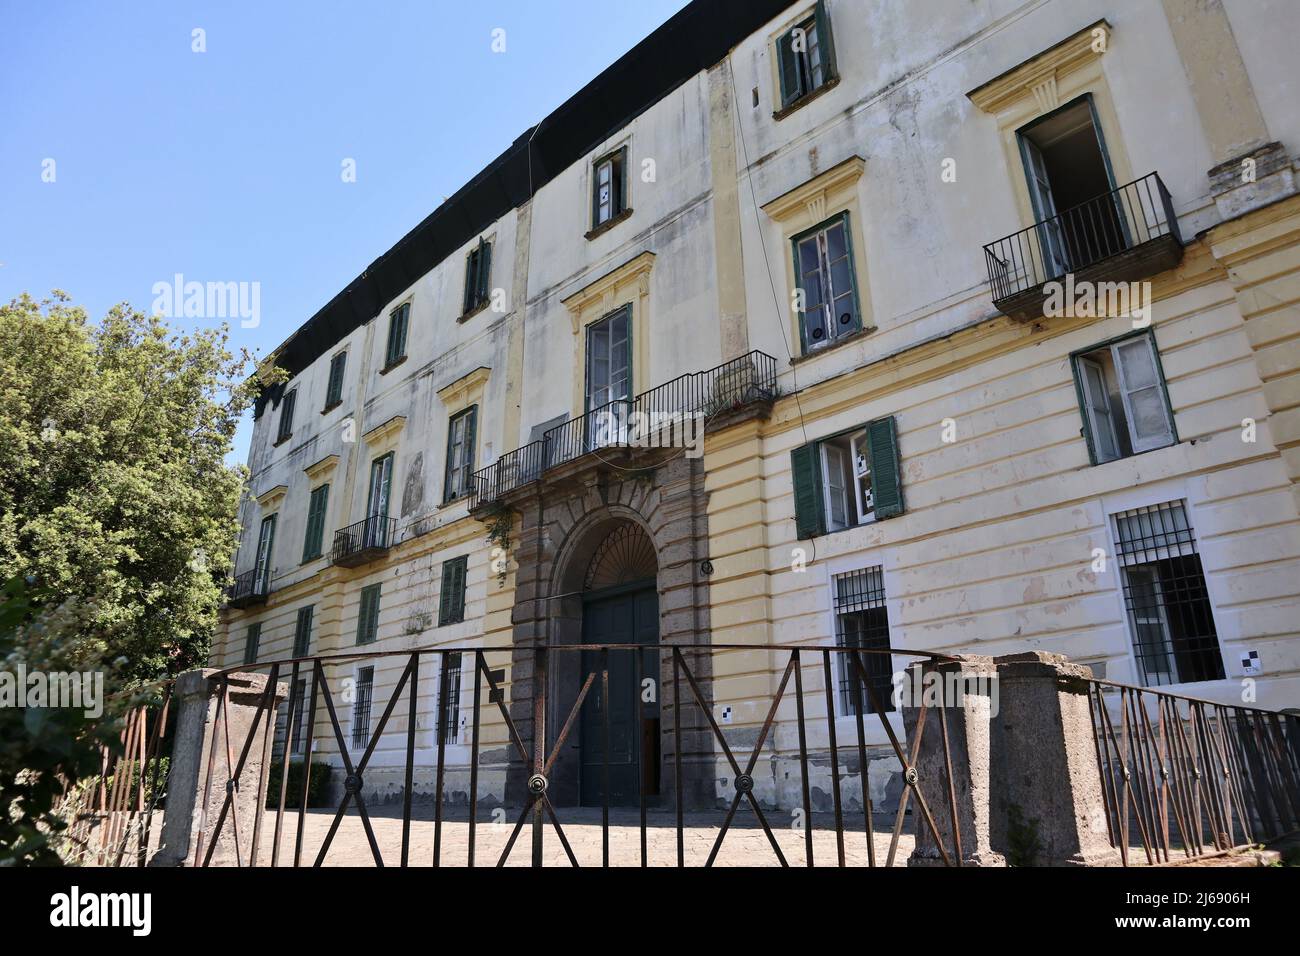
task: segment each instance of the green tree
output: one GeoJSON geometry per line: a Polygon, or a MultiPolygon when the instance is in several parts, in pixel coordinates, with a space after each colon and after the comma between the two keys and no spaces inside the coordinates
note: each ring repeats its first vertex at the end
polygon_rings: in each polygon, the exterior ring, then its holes
{"type": "Polygon", "coordinates": [[[251,356],[229,352],[227,327],[185,335],[170,329],[162,319],[118,305],[98,324],[57,291],[40,304],[25,295],[0,308],[0,580],[21,577],[35,582],[55,603],[73,599],[91,610],[81,633],[111,659],[126,658],[126,679],[148,679],[204,663],[216,623],[222,589],[238,539],[237,511],[245,470],[225,465],[239,417],[256,395],[256,378],[244,375],[251,356]]]}

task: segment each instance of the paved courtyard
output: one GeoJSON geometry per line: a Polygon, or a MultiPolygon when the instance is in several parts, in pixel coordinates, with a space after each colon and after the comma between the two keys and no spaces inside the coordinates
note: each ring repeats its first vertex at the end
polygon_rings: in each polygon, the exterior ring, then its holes
{"type": "MultiPolygon", "coordinates": [[[[775,866],[780,865],[766,835],[747,806],[739,810],[714,863],[719,866],[775,866]]],[[[600,810],[560,808],[557,815],[580,866],[600,866],[602,846],[600,810]]],[[[325,866],[374,866],[374,857],[355,805],[344,815],[324,861],[325,866]]],[[[711,811],[686,814],[684,833],[686,865],[704,866],[726,815],[711,811]]],[[[612,866],[638,866],[640,861],[639,817],[636,810],[613,810],[610,822],[610,861],[612,866]]],[[[483,814],[477,824],[475,866],[494,866],[498,862],[520,811],[504,810],[505,823],[483,814]]],[[[647,815],[648,865],[676,866],[675,814],[655,811],[647,815]]],[[[372,827],[385,865],[400,865],[402,822],[399,809],[384,807],[369,810],[372,827]]],[[[441,861],[443,866],[466,866],[469,828],[464,809],[450,812],[442,825],[441,861]]],[[[413,808],[410,839],[410,866],[431,866],[435,831],[431,806],[413,808]]],[[[804,833],[790,825],[786,815],[769,811],[767,820],[790,865],[804,866],[804,833]]],[[[302,865],[312,865],[334,818],[334,811],[310,810],[305,818],[302,865]]],[[[831,816],[817,814],[812,820],[815,865],[836,866],[836,837],[831,816]]],[[[869,859],[862,815],[847,820],[844,838],[847,865],[866,866],[869,859]]],[[[886,864],[893,818],[878,815],[872,823],[877,866],[886,864]]],[[[547,823],[543,840],[546,866],[570,866],[554,827],[547,823]]],[[[298,813],[286,810],[279,865],[292,865],[298,813]]],[[[531,864],[531,818],[514,845],[506,865],[525,866],[531,864]]],[[[276,813],[267,811],[259,863],[269,866],[276,813]]],[[[905,865],[915,840],[905,831],[899,842],[895,866],[905,865]]]]}

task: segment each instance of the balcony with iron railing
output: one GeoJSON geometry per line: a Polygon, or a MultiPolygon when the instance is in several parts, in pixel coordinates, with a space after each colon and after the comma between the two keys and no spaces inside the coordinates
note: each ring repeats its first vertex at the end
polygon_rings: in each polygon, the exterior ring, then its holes
{"type": "Polygon", "coordinates": [[[382,557],[397,543],[397,519],[384,516],[372,516],[335,532],[332,553],[332,563],[337,566],[352,568],[369,563],[382,557]]]}
{"type": "Polygon", "coordinates": [[[707,427],[752,406],[770,405],[777,395],[776,358],[756,350],[708,370],[686,374],[629,399],[610,402],[546,431],[542,438],[506,454],[471,477],[470,502],[471,512],[498,503],[514,492],[541,479],[547,473],[599,453],[624,451],[631,455],[643,449],[680,447],[694,435],[692,419],[699,415],[707,427]]]}
{"type": "Polygon", "coordinates": [[[242,574],[235,576],[226,589],[226,606],[233,609],[241,609],[266,602],[269,592],[270,576],[268,567],[259,567],[242,574]]]}
{"type": "Polygon", "coordinates": [[[983,247],[994,304],[1003,313],[1025,321],[1041,320],[1047,295],[1046,284],[1071,274],[1076,285],[1086,282],[1134,282],[1173,268],[1182,260],[1183,246],[1170,195],[1157,173],[1153,173],[1066,210],[983,247]]]}

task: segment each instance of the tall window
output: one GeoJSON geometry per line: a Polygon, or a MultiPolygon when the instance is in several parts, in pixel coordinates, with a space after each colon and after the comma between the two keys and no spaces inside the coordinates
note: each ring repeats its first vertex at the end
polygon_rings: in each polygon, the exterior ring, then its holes
{"type": "Polygon", "coordinates": [[[293,430],[293,420],[297,389],[295,388],[287,392],[282,399],[278,423],[277,444],[285,441],[291,437],[293,430]]]}
{"type": "Polygon", "coordinates": [[[325,410],[329,410],[341,404],[343,387],[347,356],[347,352],[340,352],[333,357],[330,364],[325,403],[325,410]]]}
{"type": "Polygon", "coordinates": [[[1136,659],[1143,683],[1154,686],[1221,679],[1224,673],[1217,633],[1195,538],[1187,517],[1185,502],[1180,500],[1118,513],[1114,518],[1120,572],[1136,659]]]}
{"type": "Polygon", "coordinates": [[[377,640],[381,592],[381,584],[377,583],[363,588],[360,595],[356,641],[358,645],[370,644],[377,640]]]}
{"type": "MultiPolygon", "coordinates": [[[[837,644],[844,647],[871,649],[884,649],[890,646],[889,624],[885,596],[882,567],[878,566],[833,576],[834,608],[837,644]]],[[[840,702],[844,714],[875,713],[876,704],[849,654],[839,654],[840,702]]],[[[885,711],[894,709],[892,698],[892,661],[888,654],[867,653],[856,655],[866,673],[875,699],[885,711]]]]}
{"type": "Polygon", "coordinates": [[[1176,439],[1172,414],[1153,334],[1148,331],[1135,336],[1130,336],[1074,356],[1074,370],[1090,455],[1094,463],[1102,463],[1175,443],[1176,439]]]}
{"type": "Polygon", "coordinates": [[[362,749],[368,746],[370,738],[371,709],[373,692],[374,666],[358,668],[356,680],[356,694],[353,709],[351,744],[354,749],[362,749]]]}
{"type": "Polygon", "coordinates": [[[247,629],[244,656],[244,665],[251,665],[256,663],[259,655],[260,638],[262,624],[258,622],[250,625],[247,629]]]}
{"type": "Polygon", "coordinates": [[[294,659],[307,657],[310,650],[310,643],[314,614],[314,606],[309,605],[299,609],[297,615],[293,652],[294,659]]]}
{"type": "Polygon", "coordinates": [[[313,490],[310,495],[306,530],[302,560],[306,562],[321,557],[323,548],[323,539],[329,492],[329,485],[325,484],[313,490]]]}
{"type": "Polygon", "coordinates": [[[819,0],[812,15],[778,38],[777,45],[781,100],[783,108],[790,107],[804,97],[819,89],[835,77],[833,45],[830,33],[830,23],[823,1],[819,0]]]}
{"type": "Polygon", "coordinates": [[[460,556],[443,562],[439,612],[439,626],[462,622],[465,614],[467,579],[467,556],[460,556]]]}
{"type": "Polygon", "coordinates": [[[461,653],[449,653],[444,658],[444,669],[440,677],[438,704],[438,742],[451,744],[458,743],[461,679],[461,653]]]}
{"type": "Polygon", "coordinates": [[[272,571],[272,563],[275,532],[278,515],[274,514],[264,518],[260,527],[255,570],[255,584],[254,593],[269,594],[272,571]]]}
{"type": "Polygon", "coordinates": [[[486,304],[490,296],[491,244],[482,238],[477,247],[471,250],[467,257],[466,277],[463,301],[463,314],[468,315],[486,304]]]}
{"type": "MultiPolygon", "coordinates": [[[[586,408],[587,412],[602,409],[598,414],[587,419],[586,433],[582,438],[588,450],[620,443],[626,438],[633,387],[631,351],[631,306],[624,306],[611,315],[588,326],[586,346],[586,408]]],[[[564,449],[563,454],[578,449],[564,449]]]]}
{"type": "Polygon", "coordinates": [[[410,309],[410,303],[405,303],[390,313],[390,317],[386,351],[385,368],[389,368],[397,364],[406,357],[406,348],[410,309]]]}
{"type": "Polygon", "coordinates": [[[861,323],[851,245],[849,214],[845,212],[793,240],[798,289],[802,292],[801,339],[805,353],[823,347],[860,329],[861,323]]]}
{"type": "Polygon", "coordinates": [[[377,547],[382,548],[390,546],[388,517],[390,504],[392,477],[394,457],[392,452],[372,461],[367,504],[367,519],[364,531],[363,548],[377,547]]]}
{"type": "Polygon", "coordinates": [[[592,220],[593,228],[598,227],[615,219],[627,210],[626,146],[623,148],[596,161],[593,170],[593,211],[592,220]]]}
{"type": "Polygon", "coordinates": [[[444,491],[444,504],[463,496],[470,491],[470,478],[473,472],[475,451],[477,406],[471,406],[450,419],[449,424],[444,491]]]}

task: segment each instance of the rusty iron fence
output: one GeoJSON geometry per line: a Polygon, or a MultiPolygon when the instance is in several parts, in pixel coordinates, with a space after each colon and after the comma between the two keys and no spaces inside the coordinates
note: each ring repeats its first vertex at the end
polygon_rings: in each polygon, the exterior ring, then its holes
{"type": "Polygon", "coordinates": [[[1261,843],[1300,829],[1300,716],[1237,705],[1229,705],[1151,689],[1091,679],[1088,690],[1098,766],[1101,777],[1108,832],[1125,865],[1157,865],[1203,857],[1245,845],[1261,843]]]}
{"type": "Polygon", "coordinates": [[[68,826],[55,841],[66,862],[85,866],[144,867],[157,847],[168,776],[169,722],[172,712],[170,683],[165,686],[160,704],[136,706],[126,713],[118,748],[101,747],[101,771],[94,777],[70,783],[53,810],[68,826]]]}
{"type": "MultiPolygon", "coordinates": [[[[688,865],[684,757],[702,757],[712,796],[717,761],[727,768],[731,793],[704,865],[713,866],[744,805],[779,865],[815,864],[812,820],[802,826],[803,859],[779,839],[756,791],[755,772],[778,723],[793,724],[802,807],[811,807],[809,730],[824,723],[829,761],[834,863],[847,865],[846,840],[861,838],[847,818],[860,812],[868,866],[896,864],[910,804],[916,807],[914,828],[923,827],[945,865],[961,865],[961,834],[957,828],[947,715],[941,704],[928,720],[924,703],[909,733],[880,697],[866,655],[898,655],[923,663],[944,657],[888,648],[587,644],[548,646],[528,652],[531,697],[514,714],[506,701],[504,671],[492,668],[502,654],[510,661],[515,649],[445,648],[301,658],[254,666],[270,675],[246,735],[231,735],[229,716],[232,675],[251,668],[234,668],[215,674],[217,702],[202,804],[226,791],[209,836],[194,847],[192,865],[212,865],[219,840],[232,845],[235,865],[320,866],[326,862],[343,820],[351,810],[358,816],[374,865],[505,865],[526,827],[530,828],[532,866],[544,865],[547,839],[557,841],[568,864],[580,865],[565,828],[571,810],[551,799],[552,779],[561,752],[590,707],[601,734],[601,866],[611,865],[610,707],[611,663],[630,654],[636,681],[627,681],[632,711],[646,722],[645,676],[658,670],[671,711],[671,727],[654,727],[665,771],[671,764],[673,785],[657,795],[647,760],[639,760],[636,778],[638,822],[640,866],[648,865],[649,804],[674,821],[676,866],[688,865]],[[441,713],[436,719],[431,852],[421,860],[413,850],[412,827],[421,676],[436,666],[439,708],[449,689],[449,661],[458,655],[470,669],[469,739],[467,836],[464,855],[452,860],[445,850],[447,740],[441,713]],[[725,734],[713,712],[710,690],[714,654],[772,652],[784,664],[752,746],[743,749],[725,734]],[[485,861],[478,838],[485,707],[499,717],[519,802],[504,820],[512,828],[502,850],[485,861]],[[309,756],[302,763],[297,801],[288,800],[294,721],[306,714],[304,755],[311,755],[322,738],[331,742],[330,758],[342,763],[343,792],[325,835],[313,852],[304,838],[312,766],[309,756]],[[402,754],[400,800],[400,838],[382,848],[364,783],[381,740],[393,723],[402,754]],[[878,719],[889,751],[900,765],[902,787],[885,848],[877,848],[867,771],[867,726],[878,719]],[[355,674],[382,663],[402,668],[390,692],[366,699],[366,714],[380,714],[362,750],[340,715],[338,667],[355,674]],[[946,793],[952,832],[943,832],[923,795],[916,766],[926,726],[942,736],[947,777],[928,792],[946,793]],[[836,666],[851,674],[870,700],[870,708],[852,707],[856,740],[847,745],[836,738],[836,666]],[[548,734],[549,672],[559,662],[576,663],[581,677],[574,699],[555,709],[556,725],[548,734]],[[277,682],[296,688],[305,680],[308,690],[289,696],[301,710],[277,724],[277,682]],[[706,753],[684,753],[683,733],[696,732],[709,743],[706,753]],[[251,832],[239,832],[240,801],[255,800],[251,832]],[[861,800],[850,807],[842,789],[852,776],[860,777],[861,800]],[[245,773],[256,747],[263,753],[260,774],[245,773]],[[271,763],[280,767],[278,792],[267,792],[271,763]],[[805,672],[821,671],[821,687],[805,690],[805,672]],[[825,696],[820,718],[807,713],[817,696],[825,696]],[[393,721],[402,700],[406,714],[393,721]],[[296,801],[296,820],[286,811],[296,801]],[[214,759],[222,747],[227,760],[214,759]]],[[[209,833],[206,815],[199,834],[209,833]]]]}

